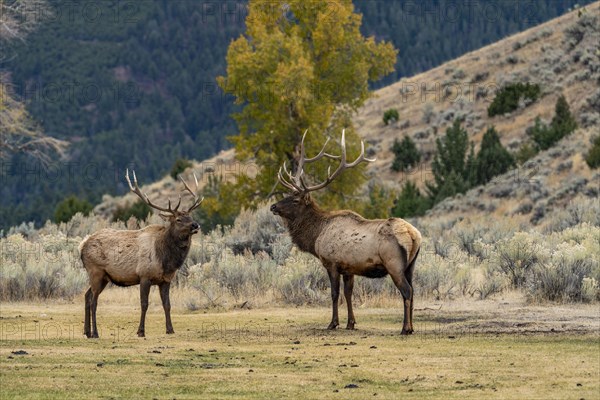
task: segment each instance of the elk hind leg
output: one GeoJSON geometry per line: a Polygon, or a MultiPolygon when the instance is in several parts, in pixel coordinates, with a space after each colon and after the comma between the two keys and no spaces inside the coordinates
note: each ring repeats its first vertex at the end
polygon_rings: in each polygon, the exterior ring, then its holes
{"type": "Polygon", "coordinates": [[[405,274],[399,271],[393,271],[389,273],[396,287],[398,288],[402,295],[404,304],[404,317],[403,326],[401,334],[405,335],[413,333],[412,328],[410,322],[412,318],[411,314],[413,293],[412,287],[409,283],[407,278],[405,274]]]}
{"type": "Polygon", "coordinates": [[[84,329],[84,333],[87,338],[91,338],[91,308],[92,296],[93,296],[91,287],[86,291],[85,296],[85,312],[84,329]]]}
{"type": "Polygon", "coordinates": [[[141,313],[140,322],[137,334],[139,338],[140,337],[145,337],[145,318],[149,303],[148,299],[151,285],[150,281],[146,279],[142,279],[140,283],[140,291],[141,313]]]}
{"type": "Polygon", "coordinates": [[[412,282],[413,278],[413,274],[416,260],[418,256],[420,248],[415,255],[415,256],[406,269],[405,274],[407,280],[411,288],[410,309],[409,332],[410,333],[414,333],[413,320],[413,314],[414,302],[413,298],[414,294],[414,290],[412,282]]]}
{"type": "Polygon", "coordinates": [[[352,302],[352,297],[354,281],[354,275],[343,275],[344,287],[344,296],[346,300],[348,312],[348,320],[346,329],[353,330],[355,325],[355,319],[353,311],[352,302]]]}
{"type": "Polygon", "coordinates": [[[98,338],[97,322],[96,314],[97,308],[98,298],[100,294],[104,289],[108,283],[108,281],[104,275],[91,279],[91,286],[90,288],[91,292],[90,305],[91,323],[92,327],[91,338],[98,338]]]}

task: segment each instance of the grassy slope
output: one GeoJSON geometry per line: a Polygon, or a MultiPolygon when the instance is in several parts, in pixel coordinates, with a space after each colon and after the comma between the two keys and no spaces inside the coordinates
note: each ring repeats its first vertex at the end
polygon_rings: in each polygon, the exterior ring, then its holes
{"type": "Polygon", "coordinates": [[[560,332],[551,331],[532,333],[529,329],[512,327],[513,334],[504,334],[495,328],[479,329],[476,321],[485,314],[472,313],[466,318],[454,310],[419,312],[416,319],[417,334],[408,338],[399,336],[399,312],[394,309],[362,309],[358,311],[359,327],[357,331],[340,330],[332,332],[323,329],[330,312],[325,309],[280,309],[235,311],[226,313],[192,314],[174,313],[175,335],[165,335],[163,314],[157,307],[151,308],[147,321],[147,339],[140,339],[135,336],[137,314],[130,306],[101,304],[99,308],[100,340],[88,340],[81,337],[82,304],[50,305],[5,304],[2,308],[0,351],[0,382],[2,398],[63,398],[67,393],[72,399],[92,395],[99,398],[246,398],[391,398],[498,399],[595,398],[599,391],[598,334],[593,330],[582,333],[560,332]],[[28,355],[13,355],[16,350],[25,350],[28,355]],[[353,383],[359,388],[344,388],[353,383]]]}

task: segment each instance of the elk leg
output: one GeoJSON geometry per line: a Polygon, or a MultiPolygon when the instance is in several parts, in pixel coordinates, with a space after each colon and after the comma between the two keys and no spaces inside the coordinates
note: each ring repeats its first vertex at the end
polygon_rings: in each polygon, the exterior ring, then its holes
{"type": "Polygon", "coordinates": [[[84,329],[84,333],[87,338],[91,338],[91,320],[90,318],[91,310],[92,292],[91,287],[86,291],[85,296],[85,312],[84,329]]]}
{"type": "Polygon", "coordinates": [[[171,320],[170,310],[171,310],[169,294],[170,286],[170,282],[164,282],[159,285],[160,295],[162,302],[166,320],[166,334],[173,334],[174,332],[171,320]]]}
{"type": "MultiPolygon", "coordinates": [[[[414,332],[413,323],[413,311],[414,303],[413,299],[414,295],[414,289],[412,283],[413,275],[415,260],[412,260],[414,261],[410,264],[405,273],[405,276],[409,285],[410,285],[411,290],[410,305],[410,313],[409,328],[408,333],[412,334],[414,332]]],[[[415,258],[416,260],[416,255],[415,258]]]]}
{"type": "Polygon", "coordinates": [[[98,298],[100,294],[104,289],[108,283],[104,276],[101,279],[97,280],[91,286],[92,295],[90,301],[90,307],[92,322],[92,327],[91,338],[99,338],[97,327],[96,320],[96,314],[97,308],[98,298]]]}
{"type": "Polygon", "coordinates": [[[331,287],[332,307],[332,319],[327,329],[332,330],[336,328],[339,324],[338,309],[339,289],[340,283],[340,275],[335,267],[330,267],[332,268],[328,268],[328,273],[330,280],[331,287]]]}
{"type": "Polygon", "coordinates": [[[409,322],[412,320],[411,309],[412,311],[412,304],[413,292],[412,287],[404,274],[390,274],[395,284],[400,291],[402,295],[404,302],[404,316],[403,327],[401,333],[403,335],[412,334],[412,328],[409,322]]]}
{"type": "Polygon", "coordinates": [[[145,318],[149,303],[148,300],[151,284],[150,280],[144,279],[140,283],[140,291],[141,313],[140,322],[137,334],[139,338],[140,337],[145,337],[145,318]]]}
{"type": "Polygon", "coordinates": [[[346,300],[348,312],[348,320],[346,329],[353,330],[355,323],[355,318],[353,313],[352,300],[352,296],[354,280],[354,275],[343,275],[344,287],[344,295],[346,300]]]}

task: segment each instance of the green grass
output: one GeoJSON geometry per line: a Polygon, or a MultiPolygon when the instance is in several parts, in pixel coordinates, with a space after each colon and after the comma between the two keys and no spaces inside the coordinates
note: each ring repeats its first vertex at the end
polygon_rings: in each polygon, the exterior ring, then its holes
{"type": "Polygon", "coordinates": [[[314,398],[337,399],[394,398],[413,399],[498,399],[599,398],[600,347],[597,332],[584,333],[519,331],[508,333],[477,329],[477,318],[445,312],[418,313],[415,325],[418,333],[410,337],[400,337],[401,313],[398,309],[359,309],[357,331],[326,331],[330,310],[322,308],[277,308],[265,310],[243,310],[218,313],[178,313],[173,315],[175,335],[164,334],[164,316],[155,306],[147,316],[146,339],[136,338],[138,311],[127,305],[100,305],[98,314],[101,339],[91,340],[82,337],[82,304],[47,305],[2,304],[0,315],[0,398],[146,398],[169,399],[216,398],[314,398]],[[26,350],[27,355],[14,355],[17,350],[26,350]],[[344,388],[352,383],[358,388],[344,388]]]}

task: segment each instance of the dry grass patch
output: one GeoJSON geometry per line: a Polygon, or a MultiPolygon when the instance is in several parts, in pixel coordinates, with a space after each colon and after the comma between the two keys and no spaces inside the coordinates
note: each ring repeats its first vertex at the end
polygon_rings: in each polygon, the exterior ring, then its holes
{"type": "Polygon", "coordinates": [[[89,340],[82,337],[82,304],[3,304],[1,309],[0,372],[0,389],[3,398],[81,398],[91,396],[95,398],[315,398],[336,399],[393,398],[496,399],[519,398],[594,398],[600,389],[599,379],[597,318],[593,307],[525,308],[515,299],[504,302],[424,303],[416,314],[417,335],[400,337],[401,311],[397,309],[357,309],[358,327],[356,331],[325,331],[330,309],[320,308],[283,308],[221,312],[173,314],[176,335],[164,335],[164,317],[158,309],[148,314],[146,339],[136,338],[137,311],[128,306],[107,303],[99,314],[101,340],[89,340]],[[571,333],[571,325],[561,326],[560,317],[584,328],[571,333]],[[537,324],[524,326],[526,320],[537,324]],[[22,350],[28,354],[13,354],[22,350]]]}

